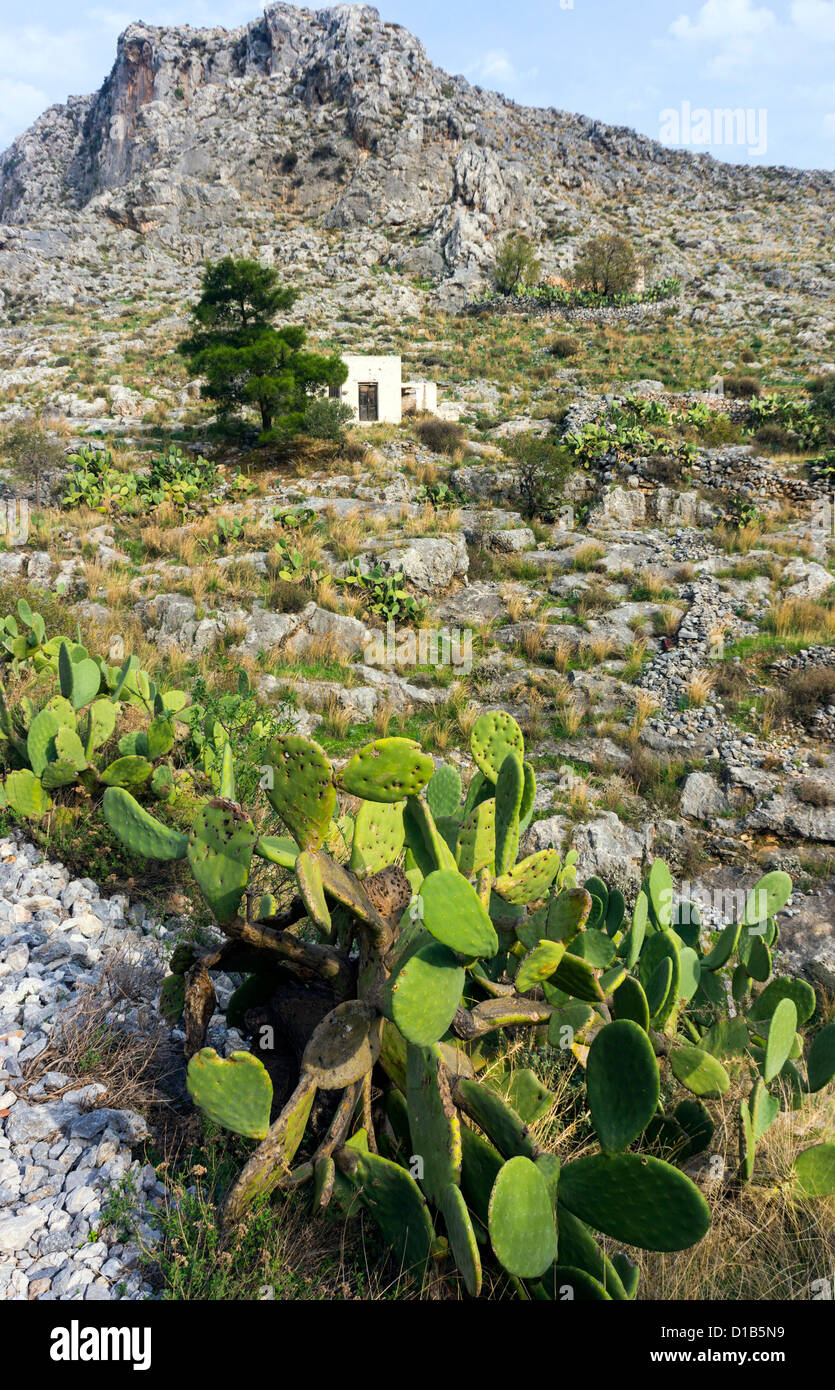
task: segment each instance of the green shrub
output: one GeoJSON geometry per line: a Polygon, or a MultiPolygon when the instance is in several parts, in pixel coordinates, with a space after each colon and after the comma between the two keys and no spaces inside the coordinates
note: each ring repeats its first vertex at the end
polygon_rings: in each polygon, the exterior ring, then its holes
{"type": "Polygon", "coordinates": [[[34,487],[36,505],[41,505],[41,487],[46,472],[59,469],[67,463],[64,448],[40,426],[22,424],[9,429],[0,442],[0,455],[8,461],[17,476],[25,483],[29,483],[34,487]]]}
{"type": "Polygon", "coordinates": [[[571,455],[555,434],[541,437],[531,432],[516,436],[505,445],[505,450],[516,463],[517,485],[526,515],[530,518],[553,519],[563,494],[565,483],[572,468],[571,455]]]}
{"type": "Polygon", "coordinates": [[[428,415],[417,422],[416,431],[420,443],[434,452],[452,455],[461,447],[466,437],[463,427],[457,422],[442,420],[428,415]]]}
{"type": "Polygon", "coordinates": [[[810,393],[812,408],[815,414],[824,417],[831,425],[835,425],[835,373],[830,373],[812,379],[808,384],[808,389],[810,393]]]}
{"type": "Polygon", "coordinates": [[[780,424],[765,424],[755,431],[754,437],[759,444],[770,449],[787,450],[791,448],[794,441],[791,433],[780,424]]]}
{"type": "Polygon", "coordinates": [[[736,399],[747,399],[759,397],[762,393],[761,383],[755,377],[736,374],[731,374],[724,377],[723,385],[725,396],[736,399]]]}
{"type": "Polygon", "coordinates": [[[835,703],[835,669],[828,667],[813,667],[790,675],[783,688],[782,703],[784,713],[798,722],[805,725],[809,724],[817,711],[835,703]]]}
{"type": "Polygon", "coordinates": [[[590,239],[582,249],[572,271],[572,281],[576,289],[593,292],[608,297],[632,291],[639,277],[640,267],[634,247],[627,237],[613,233],[605,233],[590,239]]]}
{"type": "Polygon", "coordinates": [[[305,434],[311,438],[340,444],[344,440],[346,427],[354,422],[354,414],[350,406],[342,401],[320,398],[312,398],[305,407],[303,428],[305,434]]]}
{"type": "Polygon", "coordinates": [[[580,350],[580,342],[574,337],[567,334],[559,334],[550,343],[547,350],[549,354],[561,360],[567,359],[577,355],[580,350]]]}
{"type": "Polygon", "coordinates": [[[507,235],[498,250],[493,269],[493,278],[496,287],[501,294],[514,294],[522,286],[535,284],[540,277],[541,269],[533,244],[527,236],[519,231],[507,235]]]}

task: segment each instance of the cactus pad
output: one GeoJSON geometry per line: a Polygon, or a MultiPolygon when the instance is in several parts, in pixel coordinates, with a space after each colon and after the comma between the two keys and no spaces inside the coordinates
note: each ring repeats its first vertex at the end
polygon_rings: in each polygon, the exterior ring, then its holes
{"type": "Polygon", "coordinates": [[[230,923],[235,917],[248,879],[250,863],[257,837],[253,822],[232,803],[217,799],[198,809],[188,843],[188,858],[195,879],[219,924],[230,923]]]}
{"type": "Polygon", "coordinates": [[[267,797],[301,849],[318,849],[326,837],[336,805],[336,792],[331,764],[321,747],[313,741],[296,735],[283,735],[270,742],[267,757],[272,770],[271,786],[267,786],[267,797]]]}
{"type": "Polygon", "coordinates": [[[496,1092],[493,1088],[468,1078],[461,1078],[456,1084],[454,1091],[455,1101],[486,1134],[505,1158],[520,1156],[533,1159],[537,1152],[527,1125],[520,1117],[496,1092]]]}
{"type": "Polygon", "coordinates": [[[128,788],[141,786],[151,777],[153,770],[152,764],[144,757],[136,755],[129,755],[118,758],[100,773],[100,780],[108,787],[128,788]]]}
{"type": "Polygon", "coordinates": [[[451,1183],[442,1192],[439,1203],[445,1224],[452,1254],[467,1291],[471,1297],[479,1297],[482,1283],[482,1271],[478,1244],[467,1204],[458,1186],[451,1183]]]}
{"type": "Polygon", "coordinates": [[[681,966],[679,952],[672,935],[666,931],[659,931],[650,936],[646,941],[641,955],[640,966],[641,981],[645,986],[653,1021],[661,1029],[669,1017],[678,999],[681,977],[681,966]],[[661,987],[655,988],[655,974],[666,959],[670,962],[671,970],[667,991],[658,1003],[661,987]]]}
{"type": "Polygon", "coordinates": [[[54,761],[57,755],[55,740],[59,730],[58,721],[50,711],[45,709],[36,714],[29,727],[27,738],[27,750],[31,770],[36,777],[40,776],[50,761],[54,761]]]}
{"type": "Polygon", "coordinates": [[[789,875],[783,871],[775,870],[764,875],[749,893],[745,906],[742,919],[742,926],[757,925],[772,917],[784,907],[790,898],[792,890],[792,881],[789,875]]]}
{"type": "Polygon", "coordinates": [[[835,1077],[835,1023],[830,1023],[817,1033],[812,1043],[807,1060],[808,1088],[811,1093],[819,1091],[835,1077]]]}
{"type": "Polygon", "coordinates": [[[626,906],[624,895],[620,890],[614,889],[609,892],[605,921],[605,930],[610,938],[615,937],[620,930],[624,921],[626,906]]]}
{"type": "Polygon", "coordinates": [[[437,869],[446,869],[455,872],[457,867],[455,856],[436,826],[428,805],[415,795],[407,799],[404,815],[405,840],[424,878],[437,869]]]}
{"type": "Polygon", "coordinates": [[[439,818],[454,816],[459,807],[462,791],[461,774],[452,764],[441,764],[435,770],[426,787],[425,793],[427,802],[436,822],[439,818]]]}
{"type": "Polygon", "coordinates": [[[612,1298],[623,1300],[627,1295],[619,1275],[612,1262],[602,1253],[588,1228],[563,1206],[557,1206],[558,1250],[557,1258],[560,1266],[569,1266],[583,1271],[603,1287],[612,1298]]]}
{"type": "Polygon", "coordinates": [[[591,964],[578,956],[567,952],[564,956],[552,978],[552,983],[574,998],[590,1002],[597,1002],[603,999],[604,995],[591,964]]]}
{"type": "Polygon", "coordinates": [[[627,976],[617,991],[613,1003],[613,1011],[617,1020],[631,1020],[645,1031],[649,1032],[650,1020],[650,1011],[646,995],[640,983],[633,976],[627,976]]]}
{"type": "Polygon", "coordinates": [[[38,778],[27,768],[9,773],[6,777],[3,786],[7,805],[18,815],[26,819],[39,820],[52,808],[52,802],[38,778]]]}
{"type": "Polygon", "coordinates": [[[76,730],[62,727],[58,730],[54,741],[57,760],[71,763],[77,771],[83,770],[87,765],[87,758],[80,738],[76,730]]]}
{"type": "Polygon", "coordinates": [[[407,1050],[407,1085],[406,1092],[412,1155],[420,1158],[422,1165],[421,1187],[436,1206],[440,1205],[446,1186],[460,1184],[462,1157],[461,1125],[458,1112],[453,1102],[441,1049],[435,1044],[425,1047],[409,1046],[407,1050]]]}
{"type": "Polygon", "coordinates": [[[520,832],[524,832],[528,827],[531,821],[535,807],[536,789],[536,778],[534,770],[530,763],[524,761],[523,765],[524,783],[523,793],[520,808],[520,832]]]}
{"type": "Polygon", "coordinates": [[[457,860],[460,873],[466,878],[473,878],[484,869],[488,869],[492,875],[495,864],[495,801],[492,797],[479,803],[471,812],[460,829],[457,847],[457,860]]]}
{"type": "Polygon", "coordinates": [[[649,910],[649,900],[642,890],[638,895],[633,913],[631,925],[620,952],[629,970],[633,969],[639,960],[647,929],[649,910]]]}
{"type": "Polygon", "coordinates": [[[59,679],[61,695],[69,701],[74,709],[78,710],[91,703],[98,694],[101,683],[101,673],[95,661],[85,656],[78,660],[74,660],[69,648],[62,642],[59,651],[59,679]]]}
{"type": "Polygon", "coordinates": [[[534,1124],[548,1112],[554,1101],[554,1094],[545,1087],[534,1072],[528,1068],[514,1068],[510,1078],[507,1093],[508,1102],[524,1123],[530,1125],[534,1124]]]}
{"type": "Polygon", "coordinates": [[[227,1059],[221,1059],[213,1049],[205,1048],[190,1059],[188,1068],[187,1087],[194,1101],[207,1116],[225,1128],[248,1137],[263,1139],[268,1133],[273,1088],[268,1073],[260,1061],[249,1052],[235,1052],[227,1059]]]}
{"type": "Polygon", "coordinates": [[[496,783],[501,767],[509,753],[515,753],[521,762],[524,757],[524,739],[519,725],[511,715],[503,711],[488,711],[479,716],[471,732],[470,745],[473,757],[482,774],[491,782],[496,783]]]}
{"type": "Polygon", "coordinates": [[[556,849],[544,849],[521,861],[511,868],[494,883],[494,891],[507,901],[514,904],[525,904],[537,901],[544,896],[560,869],[560,858],[556,849]]]}
{"type": "Polygon", "coordinates": [[[681,1044],[672,1049],[670,1055],[670,1065],[674,1075],[685,1088],[698,1096],[713,1098],[718,1098],[725,1094],[730,1085],[730,1079],[721,1062],[709,1053],[698,1047],[687,1044],[681,1044]]]}
{"type": "Polygon", "coordinates": [[[496,815],[495,820],[496,846],[495,869],[499,876],[506,874],[515,860],[518,848],[521,804],[524,788],[524,773],[521,758],[511,750],[507,756],[499,772],[496,784],[496,815]]]}
{"type": "Polygon", "coordinates": [[[655,1113],[660,1093],[659,1069],[647,1033],[634,1021],[623,1019],[604,1026],[596,1036],[589,1050],[586,1072],[587,1093],[593,1122],[603,1149],[609,1152],[617,1152],[627,1148],[643,1131],[655,1113]]]}
{"type": "Polygon", "coordinates": [[[40,777],[42,787],[46,790],[52,790],[64,787],[72,784],[78,779],[79,768],[71,761],[59,758],[55,761],[48,763],[40,777]]]}
{"type": "Polygon", "coordinates": [[[523,993],[553,976],[560,965],[566,950],[565,943],[543,939],[525,956],[520,965],[515,978],[515,987],[518,993],[523,993]]]}
{"type": "Polygon", "coordinates": [[[255,848],[255,852],[258,856],[283,868],[290,870],[294,869],[296,861],[300,853],[299,848],[295,841],[284,837],[263,836],[258,839],[255,848]]]}
{"type": "Polygon", "coordinates": [[[779,1099],[769,1093],[762,1078],[758,1078],[748,1100],[754,1143],[762,1137],[780,1112],[780,1104],[779,1099]]]}
{"type": "Polygon", "coordinates": [[[380,1053],[380,1033],[379,1018],[371,1008],[360,1000],[348,1000],[331,1011],[314,1030],[305,1048],[302,1061],[303,1068],[320,1089],[333,1090],[344,1088],[361,1079],[371,1070],[380,1053]]]}
{"type": "Polygon", "coordinates": [[[164,979],[161,989],[159,1008],[163,1018],[172,1027],[176,1025],[183,1012],[185,997],[185,978],[180,974],[171,974],[164,979]]]}
{"type": "Polygon", "coordinates": [[[763,1078],[767,1084],[779,1074],[794,1048],[797,1023],[797,1013],[793,1000],[787,997],[778,1003],[769,1023],[768,1036],[762,1067],[763,1078]]]}
{"type": "Polygon", "coordinates": [[[592,910],[592,897],[585,889],[576,887],[561,892],[552,899],[548,909],[546,931],[548,938],[555,941],[564,941],[568,946],[585,925],[592,910]]]}
{"type": "Polygon", "coordinates": [[[117,716],[117,706],[109,699],[101,699],[95,701],[90,708],[90,719],[88,739],[90,752],[102,746],[113,734],[115,729],[117,716]]]}
{"type": "Polygon", "coordinates": [[[557,1233],[547,1181],[533,1162],[523,1156],[517,1156],[504,1163],[497,1177],[490,1198],[488,1222],[491,1245],[499,1261],[508,1272],[520,1278],[539,1278],[552,1264],[557,1254],[557,1233]]]}
{"type": "Polygon", "coordinates": [[[647,887],[650,907],[653,918],[657,925],[663,929],[668,929],[672,921],[673,897],[673,883],[669,868],[663,860],[656,859],[651,866],[647,882],[647,887]]]}
{"type": "Polygon", "coordinates": [[[403,847],[405,834],[403,822],[404,802],[387,803],[363,800],[355,819],[350,869],[362,878],[380,871],[394,864],[403,847]]]}
{"type": "Polygon", "coordinates": [[[797,1182],[797,1188],[800,1194],[807,1197],[826,1197],[835,1195],[835,1143],[823,1143],[801,1152],[795,1161],[794,1172],[797,1182]]]}
{"type": "Polygon", "coordinates": [[[419,1046],[425,1046],[438,1041],[448,1029],[460,1002],[466,973],[453,953],[427,934],[389,983],[387,994],[387,1013],[407,1040],[419,1046]]]}
{"type": "Polygon", "coordinates": [[[586,1271],[572,1266],[555,1265],[550,1275],[557,1297],[561,1300],[584,1301],[612,1301],[612,1296],[601,1283],[586,1271]]]}
{"type": "Polygon", "coordinates": [[[346,1144],[335,1156],[338,1166],[358,1188],[361,1202],[377,1224],[396,1262],[418,1272],[429,1260],[435,1240],[435,1233],[426,1201],[417,1184],[407,1171],[394,1162],[346,1144]]]}
{"type": "Polygon", "coordinates": [[[385,802],[397,802],[408,796],[417,796],[430,780],[434,771],[433,761],[415,741],[399,737],[378,739],[362,748],[350,760],[340,775],[340,785],[348,793],[366,800],[385,802]]]}
{"type": "Polygon", "coordinates": [[[180,832],[165,826],[144,810],[127,791],[120,788],[108,788],[104,795],[102,807],[106,822],[128,850],[145,857],[161,860],[177,860],[185,857],[188,849],[188,837],[180,832]]]}
{"type": "Polygon", "coordinates": [[[321,870],[315,852],[303,851],[297,857],[294,869],[300,893],[309,917],[324,933],[329,933],[331,928],[331,919],[325,896],[321,870]]]}
{"type": "Polygon", "coordinates": [[[461,1187],[469,1208],[473,1211],[483,1226],[487,1228],[490,1196],[497,1176],[503,1164],[502,1158],[495,1148],[481,1135],[465,1124],[461,1130],[463,1159],[461,1187]]]}
{"type": "Polygon", "coordinates": [[[792,999],[795,1005],[799,1025],[808,1021],[812,1016],[816,1007],[816,997],[814,989],[807,981],[792,977],[775,977],[763,990],[754,1002],[748,1013],[748,1017],[752,1022],[765,1021],[771,1018],[780,1000],[787,997],[792,999]]]}
{"type": "Polygon", "coordinates": [[[661,1160],[642,1154],[601,1154],[580,1158],[564,1166],[560,1178],[560,1202],[582,1221],[616,1240],[648,1250],[675,1251],[695,1244],[704,1236],[710,1223],[710,1210],[703,1196],[693,1182],[675,1168],[661,1160]]]}
{"type": "Polygon", "coordinates": [[[498,952],[498,939],[491,920],[478,895],[468,881],[454,870],[442,869],[430,873],[423,881],[420,891],[423,908],[423,924],[435,939],[461,955],[491,957],[498,952]]]}

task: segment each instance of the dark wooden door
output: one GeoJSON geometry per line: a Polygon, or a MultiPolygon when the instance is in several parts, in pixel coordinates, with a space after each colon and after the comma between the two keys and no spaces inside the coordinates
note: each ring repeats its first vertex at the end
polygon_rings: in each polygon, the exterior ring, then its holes
{"type": "Polygon", "coordinates": [[[378,407],[378,383],[359,383],[359,420],[368,422],[379,420],[378,407]]]}

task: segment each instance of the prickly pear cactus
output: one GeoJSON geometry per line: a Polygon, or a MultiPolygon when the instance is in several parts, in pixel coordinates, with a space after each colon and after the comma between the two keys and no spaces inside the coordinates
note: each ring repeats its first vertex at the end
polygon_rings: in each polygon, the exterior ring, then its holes
{"type": "MultiPolygon", "coordinates": [[[[757,1181],[756,1145],[787,1094],[823,1088],[835,1075],[833,1026],[820,1032],[804,1065],[798,1031],[816,1006],[802,980],[764,980],[758,939],[769,952],[778,934],[774,916],[789,898],[784,875],[767,875],[751,892],[738,922],[711,934],[675,897],[669,868],[656,860],[634,905],[598,877],[576,883],[576,855],[549,849],[519,856],[536,782],[524,759],[524,737],[510,714],[483,714],[473,728],[472,751],[478,770],[467,785],[449,764],[439,767],[410,739],[377,739],[337,768],[316,744],[294,735],[274,740],[267,797],[289,834],[258,836],[256,817],[234,802],[234,768],[225,771],[226,796],[200,806],[188,836],[147,813],[123,785],[108,788],[102,806],[113,831],[134,851],[161,859],[185,859],[228,942],[176,956],[164,1006],[186,1020],[191,1095],[205,1115],[259,1142],[225,1200],[221,1221],[226,1232],[275,1189],[310,1189],[313,1210],[361,1208],[376,1222],[396,1261],[422,1277],[428,1264],[456,1269],[469,1296],[479,1296],[487,1274],[521,1297],[554,1300],[568,1283],[577,1299],[620,1300],[636,1297],[637,1269],[627,1253],[606,1256],[595,1234],[647,1250],[677,1251],[701,1240],[711,1219],[705,1197],[677,1164],[708,1147],[716,1127],[709,1106],[727,1094],[732,1076],[747,1086],[740,1110],[740,1181],[757,1181]],[[229,1019],[246,1032],[293,982],[295,1001],[329,996],[333,1007],[311,1027],[293,1093],[275,1097],[269,1084],[269,1047],[222,1061],[202,1046],[215,1001],[211,971],[236,971],[245,977],[229,1003],[229,1019]],[[554,1152],[556,1098],[531,1070],[503,1073],[501,1040],[535,1028],[539,1043],[581,1070],[598,1147],[578,1158],[554,1152]],[[353,819],[333,833],[342,792],[353,819]],[[738,1010],[729,1018],[726,999],[732,985],[738,1010]]],[[[829,1150],[799,1159],[795,1187],[800,1196],[826,1191],[832,1180],[829,1150]]],[[[36,742],[48,759],[54,726],[44,721],[36,742]]]]}
{"type": "MultiPolygon", "coordinates": [[[[14,672],[30,663],[37,672],[50,672],[57,681],[56,691],[39,710],[26,698],[11,712],[0,680],[0,786],[0,800],[16,814],[37,826],[54,809],[57,792],[58,810],[67,813],[78,794],[99,801],[106,788],[148,789],[156,800],[168,799],[176,789],[172,764],[162,761],[173,750],[177,736],[173,712],[184,704],[187,696],[180,691],[159,692],[144,672],[128,660],[120,673],[111,670],[101,660],[92,658],[82,644],[54,638],[46,641],[43,621],[22,599],[18,605],[19,618],[31,629],[27,637],[19,635],[15,618],[0,619],[0,627],[7,635],[5,653],[14,672]],[[118,738],[117,728],[123,701],[142,704],[150,720],[147,731],[133,731],[118,738]],[[127,684],[129,676],[137,689],[132,697],[127,684]]],[[[0,661],[4,654],[0,640],[0,661]]]]}

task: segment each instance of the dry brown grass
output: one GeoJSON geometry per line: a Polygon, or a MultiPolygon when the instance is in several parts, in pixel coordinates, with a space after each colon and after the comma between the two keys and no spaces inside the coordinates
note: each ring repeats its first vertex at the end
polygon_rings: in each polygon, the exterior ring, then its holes
{"type": "Polygon", "coordinates": [[[790,640],[803,646],[831,642],[835,636],[835,606],[828,603],[799,598],[784,598],[773,605],[766,617],[764,627],[781,640],[790,640]]]}
{"type": "Polygon", "coordinates": [[[638,741],[647,721],[659,708],[657,696],[647,691],[639,690],[636,695],[633,718],[627,732],[627,743],[634,748],[638,741]]]}
{"type": "Polygon", "coordinates": [[[557,709],[555,721],[558,732],[566,737],[572,737],[577,734],[582,724],[583,714],[575,698],[570,698],[563,706],[557,709]]]}
{"type": "Polygon", "coordinates": [[[141,1111],[160,1099],[158,1088],[164,1075],[163,1058],[169,1035],[153,1006],[158,982],[155,973],[130,961],[127,951],[115,953],[104,965],[99,981],[78,991],[72,1004],[53,1026],[46,1049],[23,1069],[27,1089],[49,1071],[59,1071],[72,1078],[64,1088],[49,1095],[57,1098],[66,1090],[96,1082],[106,1086],[101,1100],[111,1107],[141,1111]],[[137,1007],[141,1033],[119,1031],[112,1022],[112,1012],[127,1005],[137,1007]]]}
{"type": "Polygon", "coordinates": [[[573,653],[572,645],[565,639],[561,638],[553,650],[553,663],[556,670],[562,673],[567,672],[573,653]]]}
{"type": "Polygon", "coordinates": [[[329,694],[322,709],[322,715],[323,727],[336,738],[344,738],[355,717],[349,708],[342,704],[335,694],[329,694]]]}
{"type": "Polygon", "coordinates": [[[605,554],[604,548],[596,542],[587,542],[579,547],[573,556],[570,567],[575,571],[586,572],[592,570],[605,554]]]}
{"type": "Polygon", "coordinates": [[[590,649],[595,662],[599,664],[607,660],[611,653],[612,645],[611,639],[606,636],[595,636],[590,643],[590,649]]]}
{"type": "Polygon", "coordinates": [[[362,551],[367,540],[369,529],[369,521],[357,509],[344,516],[339,516],[334,508],[328,508],[326,513],[327,521],[327,532],[329,547],[340,561],[352,559],[362,551]]]}
{"type": "MultiPolygon", "coordinates": [[[[666,1255],[633,1248],[626,1251],[642,1270],[637,1299],[664,1302],[699,1300],[723,1301],[812,1299],[812,1281],[832,1278],[835,1249],[835,1199],[802,1200],[793,1194],[790,1172],[800,1150],[833,1139],[835,1099],[824,1094],[807,1099],[798,1113],[786,1107],[758,1143],[753,1181],[744,1187],[737,1184],[739,1101],[750,1086],[741,1069],[730,1064],[732,1087],[721,1100],[708,1103],[716,1127],[708,1150],[682,1165],[705,1194],[712,1213],[711,1226],[702,1241],[690,1248],[666,1255]]],[[[533,1127],[533,1137],[542,1148],[556,1152],[563,1164],[597,1149],[596,1140],[586,1127],[582,1107],[572,1106],[571,1059],[549,1073],[548,1084],[555,1097],[551,1110],[533,1127]]],[[[512,1048],[498,1063],[512,1073],[517,1049],[512,1048]]],[[[622,1244],[605,1238],[601,1242],[609,1255],[624,1248],[622,1244]]]]}
{"type": "Polygon", "coordinates": [[[657,635],[671,638],[675,636],[683,618],[682,610],[669,605],[665,605],[653,614],[653,626],[657,635]]]}
{"type": "Polygon", "coordinates": [[[541,656],[543,644],[548,626],[544,623],[539,623],[526,629],[521,642],[522,649],[526,657],[532,662],[538,662],[541,656]]]}
{"type": "MultiPolygon", "coordinates": [[[[711,1181],[703,1166],[699,1180],[712,1211],[711,1225],[704,1239],[692,1248],[669,1255],[633,1252],[643,1271],[638,1298],[661,1300],[784,1300],[811,1299],[814,1279],[832,1279],[835,1248],[835,1199],[802,1200],[792,1195],[790,1172],[799,1151],[832,1136],[833,1110],[831,1098],[807,1101],[800,1115],[785,1109],[759,1142],[752,1184],[739,1188],[731,1181],[711,1181]]],[[[737,1164],[737,1109],[740,1089],[736,1086],[710,1108],[719,1118],[710,1151],[722,1158],[726,1178],[731,1179],[737,1164]]]]}
{"type": "Polygon", "coordinates": [[[686,695],[689,706],[699,708],[703,707],[707,704],[715,684],[715,673],[708,670],[701,670],[691,674],[686,683],[686,695]]]}
{"type": "Polygon", "coordinates": [[[379,737],[387,737],[391,723],[396,713],[396,707],[390,700],[385,700],[378,703],[373,716],[373,723],[375,734],[379,737]]]}
{"type": "Polygon", "coordinates": [[[522,620],[527,608],[527,599],[525,595],[506,585],[500,587],[500,596],[510,622],[516,623],[522,620]]]}

